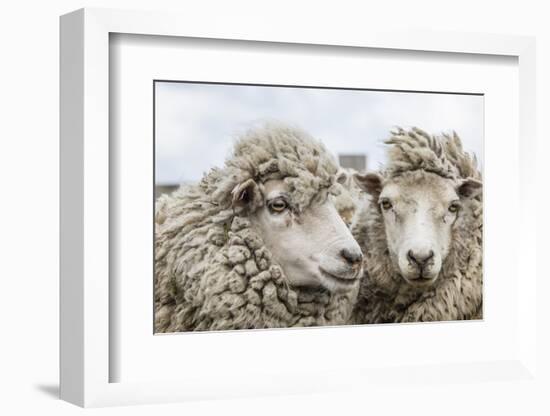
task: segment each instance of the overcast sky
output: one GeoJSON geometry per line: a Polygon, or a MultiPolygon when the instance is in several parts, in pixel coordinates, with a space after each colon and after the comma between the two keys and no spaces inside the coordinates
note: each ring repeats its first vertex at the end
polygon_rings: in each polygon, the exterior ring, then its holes
{"type": "Polygon", "coordinates": [[[324,142],[325,146],[336,156],[340,154],[367,154],[368,169],[375,169],[384,162],[385,152],[382,143],[394,126],[410,127],[417,126],[433,134],[455,130],[462,139],[465,149],[475,153],[482,163],[483,135],[483,97],[466,95],[340,90],[180,83],[172,82],[156,82],[156,184],[172,184],[199,180],[211,167],[222,166],[238,134],[264,121],[275,120],[298,126],[324,142]]]}

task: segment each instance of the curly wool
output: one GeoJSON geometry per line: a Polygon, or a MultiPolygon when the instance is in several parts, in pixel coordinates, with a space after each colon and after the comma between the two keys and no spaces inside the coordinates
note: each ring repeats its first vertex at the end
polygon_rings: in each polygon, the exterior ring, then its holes
{"type": "Polygon", "coordinates": [[[342,294],[331,293],[324,289],[301,289],[290,287],[281,266],[275,262],[247,218],[250,213],[263,205],[263,197],[256,195],[252,201],[252,206],[236,206],[233,202],[234,194],[252,181],[260,184],[273,178],[285,181],[297,210],[302,212],[328,190],[333,193],[339,193],[335,177],[338,167],[323,145],[299,130],[281,126],[268,126],[247,133],[236,144],[233,152],[222,169],[212,169],[198,185],[183,186],[172,194],[159,197],[156,208],[155,309],[155,332],[175,332],[193,330],[214,330],[247,329],[344,324],[349,320],[357,294],[357,290],[342,294]]]}
{"type": "MultiPolygon", "coordinates": [[[[394,267],[389,257],[383,218],[378,205],[370,202],[359,214],[351,231],[365,254],[365,271],[353,317],[354,322],[363,323],[408,322],[477,319],[482,319],[482,196],[478,195],[464,204],[454,226],[450,251],[442,266],[439,278],[430,289],[415,289],[405,283],[394,267]]],[[[418,128],[407,131],[398,129],[386,143],[390,145],[388,166],[382,175],[385,181],[408,174],[420,182],[427,171],[455,181],[468,178],[481,179],[475,158],[463,151],[460,139],[455,132],[451,135],[431,136],[418,128]]]]}

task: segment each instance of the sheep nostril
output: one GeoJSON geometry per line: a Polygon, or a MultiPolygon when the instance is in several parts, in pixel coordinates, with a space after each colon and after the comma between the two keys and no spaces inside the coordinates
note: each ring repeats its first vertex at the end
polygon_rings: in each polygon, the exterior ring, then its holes
{"type": "Polygon", "coordinates": [[[354,251],[346,249],[343,249],[340,253],[342,258],[344,258],[350,265],[354,265],[362,262],[363,257],[361,252],[359,251],[354,251]]]}
{"type": "Polygon", "coordinates": [[[434,256],[434,251],[430,250],[427,254],[423,254],[415,253],[411,250],[410,249],[407,253],[407,258],[408,258],[410,262],[422,267],[423,266],[427,264],[429,260],[431,260],[434,256]]]}

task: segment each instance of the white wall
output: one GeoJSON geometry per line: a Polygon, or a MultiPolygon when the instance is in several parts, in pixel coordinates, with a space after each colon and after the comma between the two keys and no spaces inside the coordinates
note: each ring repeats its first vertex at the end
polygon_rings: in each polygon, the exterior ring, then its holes
{"type": "MultiPolygon", "coordinates": [[[[58,16],[83,6],[175,10],[193,13],[207,25],[212,14],[225,15],[230,19],[232,14],[260,15],[279,20],[282,25],[323,25],[328,30],[359,30],[363,27],[378,25],[429,28],[443,30],[538,35],[538,99],[539,167],[546,167],[549,148],[545,118],[550,114],[550,32],[546,2],[529,0],[507,2],[470,0],[447,2],[439,0],[361,1],[247,1],[243,0],[219,1],[106,0],[70,1],[65,0],[35,1],[3,1],[0,7],[1,55],[0,74],[1,138],[0,163],[2,183],[2,200],[0,218],[2,281],[0,304],[2,335],[0,346],[1,391],[0,414],[73,414],[81,410],[53,399],[57,391],[58,363],[58,45],[58,16]]],[[[408,397],[393,397],[390,388],[384,397],[355,397],[342,393],[327,396],[260,399],[249,401],[218,402],[99,410],[95,414],[148,414],[155,412],[186,414],[260,414],[295,414],[299,412],[326,414],[380,414],[380,403],[387,403],[390,411],[394,401],[411,400],[410,413],[479,414],[543,414],[543,408],[535,408],[532,400],[520,400],[513,387],[503,383],[499,400],[487,400],[486,390],[478,386],[468,391],[468,397],[457,397],[435,385],[431,392],[412,392],[408,397]]],[[[538,210],[542,219],[539,229],[548,232],[547,209],[549,175],[541,170],[540,190],[546,194],[532,210],[538,210]]],[[[538,358],[548,366],[549,336],[545,334],[545,353],[538,358]]],[[[550,315],[548,304],[538,306],[546,321],[550,315]]],[[[550,285],[545,283],[538,290],[547,294],[550,285]]]]}

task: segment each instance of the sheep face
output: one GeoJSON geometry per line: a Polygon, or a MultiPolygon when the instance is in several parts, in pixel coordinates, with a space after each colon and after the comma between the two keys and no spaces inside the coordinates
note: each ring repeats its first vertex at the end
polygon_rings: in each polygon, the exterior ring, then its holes
{"type": "MultiPolygon", "coordinates": [[[[292,194],[283,180],[271,180],[263,184],[259,193],[262,199],[261,207],[255,210],[249,217],[252,225],[257,231],[272,254],[273,258],[283,269],[290,285],[297,287],[323,287],[332,292],[343,292],[357,287],[362,267],[362,254],[359,246],[344,222],[337,212],[333,204],[324,191],[301,213],[293,205],[292,194]]],[[[250,195],[258,195],[258,192],[251,192],[250,195]]]]}
{"type": "Polygon", "coordinates": [[[463,180],[458,182],[426,171],[411,171],[386,180],[376,174],[358,175],[358,182],[373,198],[373,203],[377,204],[383,219],[388,250],[393,266],[408,284],[416,286],[429,286],[436,281],[451,247],[454,226],[460,213],[461,206],[465,199],[470,198],[479,192],[481,185],[479,181],[472,179],[463,180]]]}

